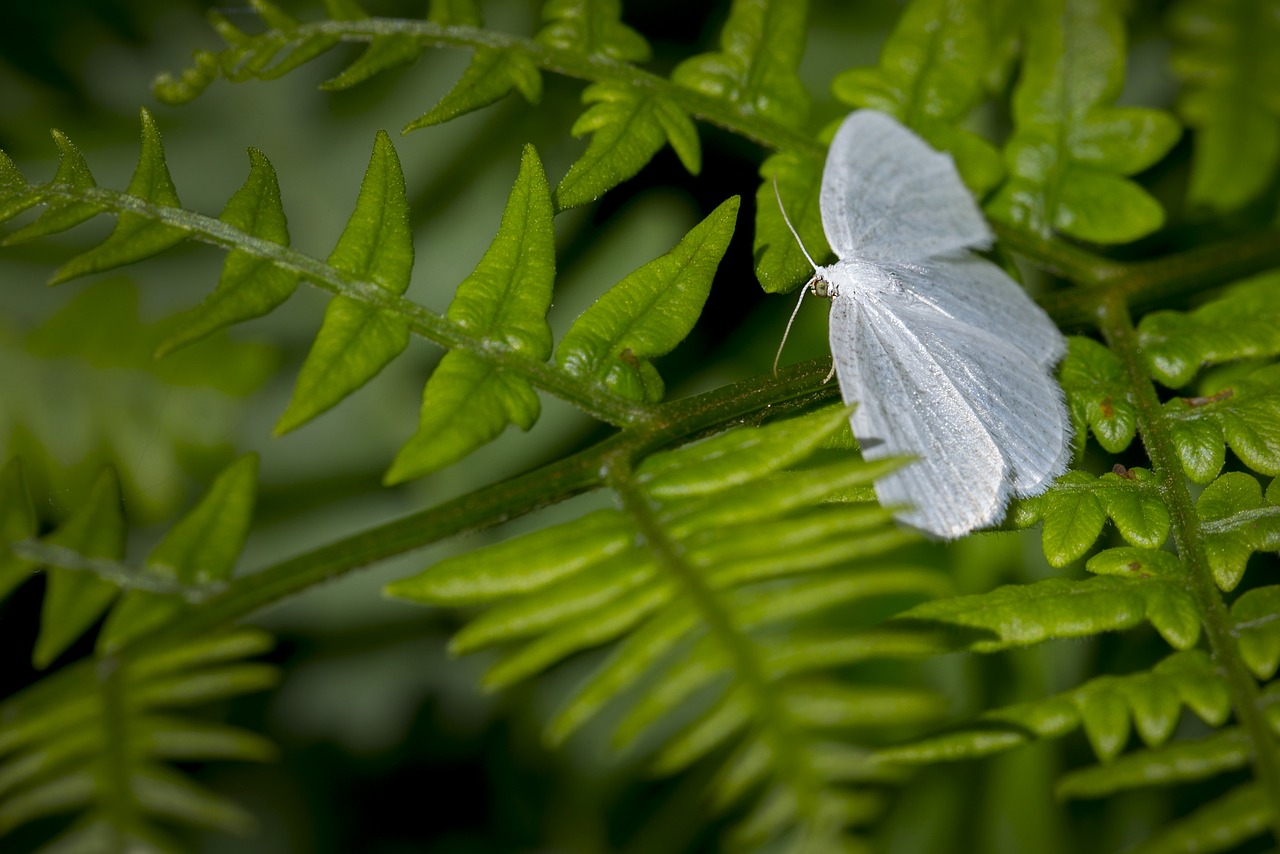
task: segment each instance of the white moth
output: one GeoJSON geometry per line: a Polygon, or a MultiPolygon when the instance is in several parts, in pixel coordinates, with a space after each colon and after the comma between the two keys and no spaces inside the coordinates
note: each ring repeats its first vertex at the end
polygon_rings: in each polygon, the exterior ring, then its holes
{"type": "Polygon", "coordinates": [[[839,260],[830,266],[817,266],[806,288],[831,299],[830,346],[843,400],[857,404],[850,422],[866,460],[903,455],[919,459],[876,481],[876,493],[882,504],[907,508],[897,514],[898,520],[943,538],[955,538],[1002,520],[1009,497],[1040,495],[1065,468],[1070,455],[1070,427],[1061,391],[1051,372],[1065,352],[1065,339],[1047,316],[1002,269],[968,251],[991,246],[993,236],[949,155],[937,152],[891,117],[862,109],[846,118],[831,144],[823,173],[820,206],[826,238],[839,260]]]}

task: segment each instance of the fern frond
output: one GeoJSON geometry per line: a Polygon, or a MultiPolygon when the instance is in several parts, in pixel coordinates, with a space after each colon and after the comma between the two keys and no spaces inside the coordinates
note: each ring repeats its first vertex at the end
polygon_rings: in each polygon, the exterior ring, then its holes
{"type": "Polygon", "coordinates": [[[1164,413],[1184,474],[1195,483],[1207,483],[1222,470],[1228,446],[1249,469],[1267,475],[1280,475],[1280,365],[1271,365],[1257,370],[1240,380],[1222,388],[1205,389],[1211,393],[1184,398],[1175,398],[1164,404],[1164,413]]]}
{"type": "Polygon", "coordinates": [[[275,748],[263,738],[242,730],[174,714],[174,710],[271,688],[278,681],[274,666],[243,661],[270,649],[271,638],[258,630],[240,629],[122,664],[109,658],[101,660],[96,689],[86,695],[47,695],[35,700],[22,717],[0,724],[0,836],[43,816],[83,812],[83,817],[51,846],[88,846],[77,850],[120,850],[137,838],[168,851],[177,849],[152,822],[201,826],[242,833],[253,827],[253,818],[236,804],[193,783],[167,766],[168,762],[213,760],[264,761],[275,757],[275,748]]]}
{"type": "Polygon", "coordinates": [[[800,826],[831,839],[872,815],[869,792],[842,790],[840,780],[877,777],[870,769],[860,778],[844,763],[822,763],[826,731],[851,728],[868,732],[909,728],[937,719],[943,708],[937,695],[908,686],[852,686],[826,670],[868,658],[916,655],[941,648],[932,632],[866,630],[859,635],[800,632],[790,626],[881,596],[935,596],[949,585],[934,571],[897,566],[844,569],[850,561],[877,558],[913,537],[893,526],[888,511],[844,497],[896,464],[846,460],[791,472],[847,421],[847,410],[838,408],[807,417],[728,432],[702,442],[649,457],[632,471],[621,465],[607,475],[623,506],[453,558],[387,588],[391,595],[429,604],[487,606],[452,641],[455,653],[497,646],[507,650],[484,677],[488,687],[504,686],[538,673],[581,650],[618,640],[613,654],[575,693],[549,725],[546,737],[559,743],[590,721],[619,693],[630,701],[615,729],[615,743],[621,748],[648,734],[663,741],[651,764],[659,773],[674,773],[713,753],[737,746],[713,787],[715,803],[727,808],[769,778],[775,783],[740,827],[738,841],[755,845],[800,826]],[[675,712],[694,697],[706,697],[696,718],[672,730],[675,712]]]}
{"type": "Polygon", "coordinates": [[[1172,822],[1156,834],[1130,850],[1136,854],[1196,854],[1229,850],[1242,842],[1265,833],[1275,816],[1276,808],[1261,786],[1255,783],[1245,783],[1215,800],[1198,808],[1188,816],[1172,822]]]}
{"type": "Polygon", "coordinates": [[[542,7],[543,27],[536,36],[536,41],[558,49],[569,50],[589,56],[597,56],[622,62],[646,62],[651,56],[651,50],[646,40],[637,32],[621,22],[621,0],[549,0],[542,7]]]}
{"type": "Polygon", "coordinates": [[[1037,0],[1023,18],[1025,43],[1022,69],[1013,102],[1015,133],[1004,149],[1009,175],[986,206],[991,216],[1044,236],[1057,232],[1096,243],[1124,243],[1160,228],[1164,220],[1163,208],[1137,184],[1125,178],[1159,161],[1178,139],[1179,127],[1171,115],[1155,109],[1112,106],[1124,78],[1124,28],[1119,8],[1097,0],[1037,0]]]}

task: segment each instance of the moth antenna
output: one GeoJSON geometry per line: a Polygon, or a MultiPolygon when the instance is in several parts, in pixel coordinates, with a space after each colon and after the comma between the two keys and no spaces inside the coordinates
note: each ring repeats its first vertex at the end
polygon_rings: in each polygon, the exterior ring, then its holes
{"type": "Polygon", "coordinates": [[[786,212],[781,198],[776,173],[773,177],[773,187],[778,206],[784,222],[792,234],[802,253],[815,271],[817,270],[817,266],[805,247],[798,233],[792,224],[786,212]]]}
{"type": "Polygon", "coordinates": [[[805,295],[809,292],[812,280],[802,287],[800,296],[789,320],[775,357],[773,365],[773,376],[777,378],[779,360],[789,333],[796,318],[805,295]]]}

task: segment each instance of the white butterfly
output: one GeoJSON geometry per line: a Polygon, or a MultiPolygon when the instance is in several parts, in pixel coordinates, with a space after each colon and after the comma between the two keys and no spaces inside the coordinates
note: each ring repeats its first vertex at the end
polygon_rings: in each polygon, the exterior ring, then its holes
{"type": "Polygon", "coordinates": [[[1069,461],[1071,431],[1062,393],[1051,372],[1065,352],[1065,339],[1047,316],[1003,270],[968,251],[991,246],[993,236],[949,155],[937,152],[891,117],[863,109],[845,119],[829,148],[819,202],[825,234],[839,261],[825,268],[814,264],[813,293],[831,298],[830,344],[843,400],[858,403],[850,422],[866,459],[913,454],[918,460],[875,482],[881,504],[907,506],[897,519],[941,537],[954,538],[1001,520],[1009,497],[1042,494],[1069,461]]]}

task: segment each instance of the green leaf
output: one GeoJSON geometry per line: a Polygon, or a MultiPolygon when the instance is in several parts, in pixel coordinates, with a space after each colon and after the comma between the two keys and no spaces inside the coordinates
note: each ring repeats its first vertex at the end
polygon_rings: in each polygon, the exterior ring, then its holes
{"type": "MultiPolygon", "coordinates": [[[[47,208],[36,220],[6,236],[3,241],[3,245],[12,245],[67,230],[92,218],[102,212],[103,208],[97,204],[53,197],[47,203],[47,208]]],[[[63,185],[80,189],[95,188],[96,183],[79,149],[60,131],[52,130],[51,135],[59,150],[59,164],[49,186],[63,185]]]]}
{"type": "Polygon", "coordinates": [[[986,207],[990,215],[1048,238],[1054,231],[1096,243],[1130,242],[1159,228],[1165,219],[1161,206],[1135,183],[1124,178],[1159,161],[1178,139],[1179,126],[1168,114],[1158,110],[1112,106],[1124,83],[1124,26],[1119,7],[1100,0],[1033,0],[1027,13],[1023,68],[1013,101],[1015,132],[1004,150],[1009,176],[986,207]]]}
{"type": "Polygon", "coordinates": [[[393,33],[385,36],[375,36],[360,57],[347,67],[339,74],[321,84],[320,89],[327,91],[338,91],[350,88],[388,69],[416,61],[425,48],[409,33],[393,33]]]}
{"type": "Polygon", "coordinates": [[[672,73],[673,82],[727,103],[742,115],[761,117],[800,130],[808,114],[810,99],[797,73],[805,47],[807,3],[793,0],[734,0],[720,36],[721,51],[694,56],[680,63],[672,73]]]}
{"type": "MultiPolygon", "coordinates": [[[[236,561],[248,536],[255,501],[258,461],[257,454],[246,454],[225,468],[213,482],[199,503],[172,527],[147,558],[147,570],[186,585],[208,585],[229,580],[236,561]]],[[[110,615],[99,641],[101,650],[110,650],[179,613],[185,604],[177,597],[134,590],[125,594],[110,615]]]]}
{"type": "Polygon", "coordinates": [[[432,109],[404,127],[403,133],[444,123],[465,114],[496,103],[514,90],[519,91],[528,103],[535,105],[540,102],[542,91],[542,79],[540,69],[526,53],[518,50],[503,50],[481,47],[476,49],[470,64],[456,84],[432,109]]]}
{"type": "Polygon", "coordinates": [[[819,197],[822,174],[821,165],[812,158],[788,152],[780,152],[766,159],[759,170],[763,180],[757,192],[754,246],[755,271],[762,287],[768,293],[786,293],[813,276],[813,270],[801,247],[788,229],[778,202],[778,195],[786,207],[786,215],[804,243],[804,247],[819,263],[830,254],[821,219],[819,197]],[[776,179],[778,189],[775,197],[774,184],[776,179]]]}
{"type": "MultiPolygon", "coordinates": [[[[63,264],[48,281],[52,285],[61,284],[77,277],[132,263],[159,253],[183,241],[187,235],[183,229],[163,224],[148,216],[127,211],[120,214],[115,230],[103,243],[63,264]]],[[[160,135],[151,115],[144,107],[141,111],[142,141],[139,162],[126,192],[131,196],[152,205],[179,208],[181,204],[166,165],[160,135]]]]}
{"type": "Polygon", "coordinates": [[[716,270],[733,235],[740,200],[735,196],[726,201],[686,235],[673,250],[635,270],[611,288],[577,319],[559,344],[556,360],[568,373],[593,382],[622,397],[653,402],[661,401],[664,383],[650,360],[670,352],[692,329],[709,294],[716,270]]]}
{"type": "Polygon", "coordinates": [[[1046,559],[1055,567],[1065,566],[1083,556],[1100,536],[1106,519],[1110,518],[1126,541],[1136,546],[1151,548],[1159,547],[1169,536],[1170,517],[1151,472],[1138,468],[1122,469],[1096,478],[1086,472],[1072,471],[1063,476],[1046,492],[1036,497],[1020,500],[1013,508],[1009,521],[1016,527],[1027,527],[1043,521],[1042,545],[1046,559]]]}
{"type": "Polygon", "coordinates": [[[1163,411],[1185,472],[1195,483],[1206,483],[1218,474],[1225,461],[1224,442],[1251,470],[1268,475],[1280,475],[1280,365],[1272,365],[1255,371],[1243,379],[1206,396],[1175,398],[1164,404],[1163,411]]]}
{"type": "MultiPolygon", "coordinates": [[[[48,586],[41,613],[41,626],[33,654],[33,664],[40,669],[47,667],[101,616],[119,592],[116,586],[89,572],[50,566],[48,573],[48,586]]],[[[114,472],[107,468],[96,479],[84,504],[52,534],[43,540],[46,544],[67,549],[85,558],[120,559],[124,553],[126,531],[118,482],[114,472]]]]}
{"type": "Polygon", "coordinates": [[[1184,84],[1176,106],[1184,120],[1196,131],[1188,202],[1222,212],[1233,210],[1255,198],[1271,184],[1280,160],[1280,106],[1273,94],[1280,89],[1280,64],[1276,64],[1274,47],[1280,39],[1280,8],[1274,0],[1183,0],[1172,8],[1167,23],[1173,42],[1171,67],[1184,84]]]}
{"type": "MultiPolygon", "coordinates": [[[[550,192],[540,159],[532,146],[526,146],[518,175],[505,208],[499,230],[473,273],[459,285],[447,316],[468,333],[506,351],[544,362],[551,355],[552,335],[545,318],[551,302],[555,273],[555,251],[550,192]]],[[[531,428],[541,410],[537,395],[528,381],[464,351],[448,352],[425,386],[418,430],[401,449],[384,479],[390,484],[419,477],[457,461],[498,436],[512,422],[525,431],[531,428]]]]}
{"type": "Polygon", "coordinates": [[[1251,754],[1250,743],[1246,735],[1237,729],[1229,729],[1195,741],[1176,742],[1152,749],[1139,750],[1119,757],[1108,764],[1085,767],[1065,774],[1054,787],[1058,798],[1104,798],[1126,790],[1152,786],[1197,781],[1245,767],[1249,762],[1251,754]]]}
{"type": "Polygon", "coordinates": [[[1265,681],[1272,678],[1280,666],[1280,586],[1269,586],[1246,591],[1232,604],[1231,612],[1242,658],[1259,679],[1265,681]]]}
{"type": "Polygon", "coordinates": [[[640,90],[623,82],[603,81],[591,85],[583,93],[583,102],[591,105],[576,121],[571,131],[575,137],[592,134],[587,150],[571,167],[554,192],[556,208],[562,210],[588,202],[637,174],[668,141],[690,174],[697,174],[701,167],[700,143],[693,121],[678,103],[655,90],[640,90]]]}
{"type": "Polygon", "coordinates": [[[1148,619],[1170,644],[1182,650],[1195,644],[1199,636],[1198,612],[1189,592],[1182,587],[1179,576],[1172,576],[1158,563],[1132,559],[1119,566],[1108,562],[1120,559],[1124,550],[1112,550],[1092,559],[1089,569],[1101,572],[1137,562],[1137,568],[1123,575],[1109,573],[1086,580],[1049,579],[1031,584],[1002,586],[986,593],[947,599],[916,606],[896,618],[908,623],[938,624],[962,630],[957,637],[961,648],[983,653],[1037,644],[1055,638],[1086,637],[1104,632],[1129,629],[1148,619]]]}
{"type": "Polygon", "coordinates": [[[479,27],[483,25],[483,20],[477,0],[431,0],[428,15],[428,21],[444,26],[464,26],[479,27]]]}
{"type": "MultiPolygon", "coordinates": [[[[156,350],[158,358],[227,326],[267,314],[287,300],[297,288],[299,276],[276,265],[270,260],[233,248],[225,259],[217,288],[204,302],[176,322],[178,328],[156,350]]],[[[289,236],[276,175],[266,156],[256,149],[249,147],[250,173],[246,181],[229,200],[221,216],[221,220],[250,235],[284,246],[289,246],[289,236]]]]}
{"type": "Polygon", "coordinates": [[[1249,279],[1234,286],[1220,297],[1190,312],[1164,311],[1153,312],[1144,316],[1138,325],[1140,346],[1155,378],[1169,387],[1179,388],[1190,382],[1203,366],[1242,359],[1268,357],[1280,354],[1280,272],[1269,272],[1249,279]]]}
{"type": "Polygon", "coordinates": [[[1197,854],[1230,850],[1240,843],[1266,833],[1275,809],[1260,783],[1246,783],[1197,808],[1188,815],[1167,823],[1155,834],[1129,850],[1135,854],[1197,854]]]}
{"type": "Polygon", "coordinates": [[[1257,480],[1245,473],[1228,472],[1209,485],[1199,497],[1196,507],[1201,523],[1207,557],[1216,582],[1223,591],[1232,591],[1243,577],[1248,559],[1256,551],[1280,551],[1280,509],[1276,500],[1280,494],[1274,480],[1265,499],[1257,480]]]}
{"type": "Polygon", "coordinates": [[[1004,169],[997,149],[982,137],[957,127],[985,96],[984,78],[990,65],[986,4],[965,0],[915,0],[908,4],[883,47],[878,67],[849,69],[835,77],[831,89],[837,100],[854,108],[870,108],[894,116],[937,149],[952,154],[962,178],[973,191],[982,196],[1001,180],[1004,169]]]}
{"type": "Polygon", "coordinates": [[[37,532],[37,518],[20,460],[15,457],[0,470],[0,602],[32,575],[35,568],[31,563],[10,551],[9,544],[34,537],[37,532]]]}
{"type": "Polygon", "coordinates": [[[7,221],[40,201],[40,197],[28,183],[12,160],[4,151],[0,150],[0,222],[7,221]]]}
{"type": "Polygon", "coordinates": [[[1066,396],[1077,443],[1082,447],[1087,435],[1087,429],[1092,431],[1101,446],[1110,453],[1119,453],[1127,448],[1135,437],[1137,428],[1137,412],[1124,369],[1118,358],[1102,345],[1089,339],[1074,336],[1068,338],[1068,351],[1059,372],[1059,377],[1066,396]]]}
{"type": "Polygon", "coordinates": [[[573,51],[589,56],[598,56],[622,62],[644,62],[651,58],[651,50],[646,40],[637,32],[621,22],[621,0],[547,0],[542,9],[543,26],[536,36],[536,41],[551,48],[573,51]]]}
{"type": "Polygon", "coordinates": [[[220,75],[222,67],[218,54],[205,50],[194,50],[193,55],[193,65],[185,69],[175,77],[171,72],[162,72],[156,75],[152,83],[152,92],[158,101],[169,106],[181,106],[192,102],[208,88],[220,75]]]}
{"type": "MultiPolygon", "coordinates": [[[[274,428],[276,436],[295,429],[331,407],[369,381],[407,346],[410,332],[407,319],[349,297],[337,296],[330,301],[324,321],[300,372],[290,404],[274,428]]],[[[394,147],[385,131],[379,131],[355,208],[327,263],[353,280],[368,282],[397,296],[407,290],[413,263],[413,246],[404,176],[394,147]]]]}

